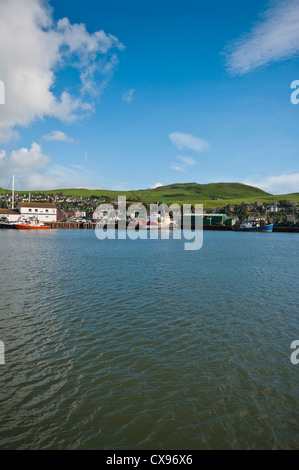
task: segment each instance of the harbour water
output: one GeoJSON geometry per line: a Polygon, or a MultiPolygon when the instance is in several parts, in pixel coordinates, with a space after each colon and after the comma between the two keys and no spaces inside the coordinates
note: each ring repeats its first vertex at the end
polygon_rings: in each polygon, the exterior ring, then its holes
{"type": "Polygon", "coordinates": [[[0,318],[0,339],[5,345],[5,365],[0,365],[0,449],[295,449],[299,442],[298,407],[299,367],[290,363],[291,343],[299,337],[299,283],[298,278],[299,234],[267,233],[204,232],[204,246],[198,251],[184,251],[184,240],[97,240],[94,231],[64,231],[30,232],[1,230],[0,235],[1,285],[0,318]]]}

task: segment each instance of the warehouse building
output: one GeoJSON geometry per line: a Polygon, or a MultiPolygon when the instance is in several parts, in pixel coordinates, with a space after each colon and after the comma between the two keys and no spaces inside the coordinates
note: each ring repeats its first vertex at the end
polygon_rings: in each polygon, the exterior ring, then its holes
{"type": "Polygon", "coordinates": [[[17,222],[22,215],[22,218],[27,218],[35,216],[39,221],[48,223],[57,221],[57,209],[55,204],[49,203],[32,203],[18,203],[15,209],[0,209],[0,218],[6,218],[10,222],[17,222]]]}
{"type": "Polygon", "coordinates": [[[26,203],[22,202],[17,204],[16,209],[21,216],[28,217],[34,216],[38,218],[42,222],[57,222],[57,209],[54,203],[38,203],[30,202],[26,203]]]}

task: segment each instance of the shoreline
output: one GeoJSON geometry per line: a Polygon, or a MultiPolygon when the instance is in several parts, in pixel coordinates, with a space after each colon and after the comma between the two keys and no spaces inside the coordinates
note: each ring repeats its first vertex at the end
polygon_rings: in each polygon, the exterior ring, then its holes
{"type": "MultiPolygon", "coordinates": [[[[50,229],[69,230],[95,230],[98,223],[92,222],[63,222],[57,221],[47,223],[50,229]]],[[[203,231],[219,231],[238,232],[238,228],[229,226],[221,225],[203,225],[203,231]]],[[[281,226],[275,226],[274,224],[273,232],[270,233],[299,233],[299,225],[281,226]]],[[[123,230],[123,228],[118,229],[118,223],[113,224],[103,224],[100,228],[114,229],[119,230],[123,230]]],[[[126,227],[126,230],[151,230],[147,227],[141,226],[136,225],[136,227],[126,227]]],[[[178,228],[174,229],[173,227],[155,227],[151,229],[154,230],[162,231],[166,229],[170,231],[177,230],[178,228]]],[[[191,230],[196,230],[195,224],[191,224],[191,230]]],[[[0,230],[5,230],[6,228],[0,226],[0,230]]],[[[183,229],[183,225],[179,228],[183,229]]]]}
{"type": "MultiPolygon", "coordinates": [[[[85,223],[83,222],[62,222],[56,221],[58,222],[54,222],[47,224],[53,229],[67,229],[80,230],[84,229],[95,230],[97,224],[92,222],[85,223]]],[[[299,233],[299,226],[274,226],[272,233],[299,233]]],[[[233,227],[229,227],[221,225],[215,225],[213,226],[203,226],[203,231],[222,231],[237,232],[238,230],[233,227]]],[[[108,229],[118,229],[117,223],[114,224],[105,224],[108,229]]],[[[195,230],[195,227],[192,223],[191,230],[195,230]]],[[[173,227],[169,227],[169,231],[173,231],[173,227]]],[[[160,226],[158,229],[159,231],[164,230],[160,226]]],[[[133,229],[125,228],[128,230],[135,230],[133,229]]],[[[140,229],[145,230],[142,226],[140,229]]]]}

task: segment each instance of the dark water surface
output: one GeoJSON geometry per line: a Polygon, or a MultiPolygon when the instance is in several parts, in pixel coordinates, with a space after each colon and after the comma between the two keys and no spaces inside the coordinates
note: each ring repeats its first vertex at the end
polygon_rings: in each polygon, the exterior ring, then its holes
{"type": "Polygon", "coordinates": [[[297,448],[299,442],[298,407],[299,367],[291,364],[291,342],[299,338],[299,283],[298,278],[299,234],[204,232],[204,247],[198,251],[183,251],[184,240],[98,240],[93,231],[57,230],[33,233],[1,230],[0,235],[0,257],[1,265],[0,338],[6,346],[6,365],[0,365],[0,449],[240,449],[297,448]]]}

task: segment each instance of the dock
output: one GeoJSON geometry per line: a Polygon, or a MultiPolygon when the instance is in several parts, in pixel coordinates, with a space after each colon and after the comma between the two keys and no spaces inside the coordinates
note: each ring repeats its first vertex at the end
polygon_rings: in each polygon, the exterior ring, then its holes
{"type": "MultiPolygon", "coordinates": [[[[55,222],[48,223],[52,229],[95,229],[98,223],[92,222],[67,222],[57,221],[55,222]]],[[[277,226],[274,225],[273,232],[279,233],[299,233],[299,225],[295,225],[277,226]]],[[[220,224],[218,225],[204,225],[203,228],[204,231],[208,230],[211,231],[236,231],[237,228],[220,224]]],[[[101,227],[111,229],[115,228],[118,229],[117,221],[115,224],[103,224],[101,227]]],[[[194,224],[191,224],[191,228],[193,231],[195,227],[194,224]]],[[[172,230],[172,228],[169,229],[172,230]]]]}
{"type": "Polygon", "coordinates": [[[97,224],[93,222],[65,222],[58,221],[49,223],[47,224],[53,229],[95,229],[97,224]]]}

